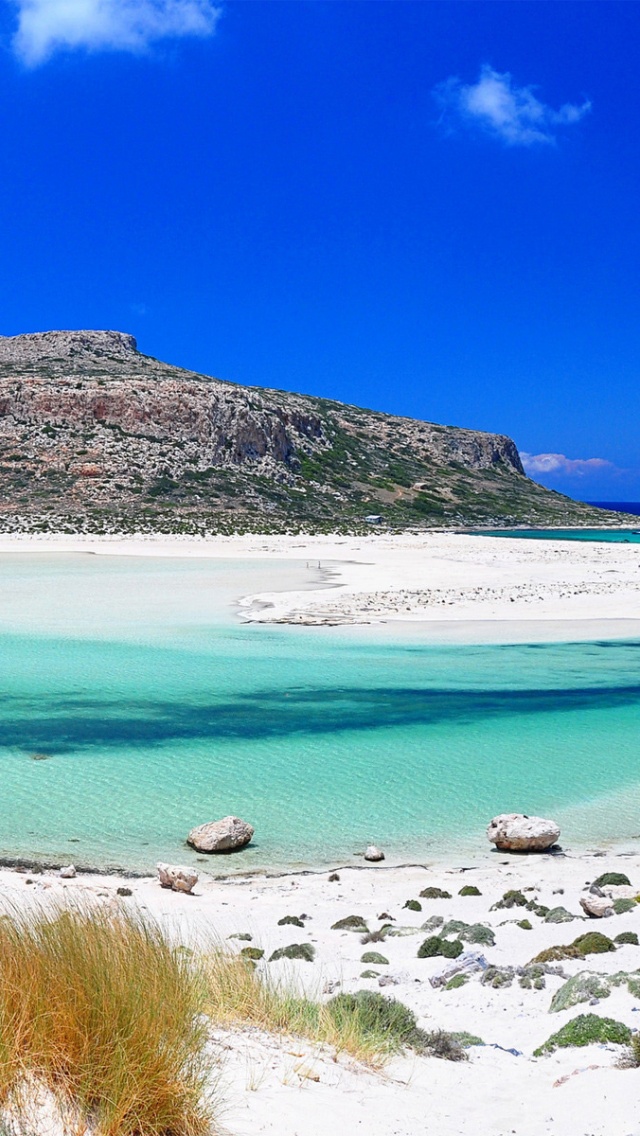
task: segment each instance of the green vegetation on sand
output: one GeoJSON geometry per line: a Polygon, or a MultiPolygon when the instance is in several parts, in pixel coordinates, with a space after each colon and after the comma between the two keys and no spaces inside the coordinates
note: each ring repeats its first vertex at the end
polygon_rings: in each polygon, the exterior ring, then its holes
{"type": "Polygon", "coordinates": [[[534,1056],[541,1056],[552,1052],[558,1048],[581,1047],[599,1043],[627,1045],[631,1040],[632,1034],[630,1029],[622,1023],[610,1018],[603,1017],[593,1014],[580,1015],[567,1023],[558,1031],[552,1035],[544,1044],[534,1051],[534,1056]]]}

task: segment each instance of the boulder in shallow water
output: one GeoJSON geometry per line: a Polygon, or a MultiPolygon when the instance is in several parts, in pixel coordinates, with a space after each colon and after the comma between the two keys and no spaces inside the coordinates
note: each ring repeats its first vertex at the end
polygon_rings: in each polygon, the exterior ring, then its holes
{"type": "Polygon", "coordinates": [[[522,814],[502,814],[493,818],[487,827],[487,837],[500,851],[542,852],[549,849],[556,843],[560,835],[560,828],[553,820],[522,814]]]}
{"type": "Polygon", "coordinates": [[[228,816],[220,820],[206,823],[192,829],[187,838],[187,843],[194,847],[198,852],[215,853],[230,852],[244,847],[249,844],[254,834],[254,828],[247,822],[235,816],[228,816]]]}
{"type": "Polygon", "coordinates": [[[198,873],[191,868],[171,865],[164,863],[158,863],[157,867],[160,883],[162,887],[189,894],[198,881],[198,873]]]}
{"type": "Polygon", "coordinates": [[[382,851],[374,845],[371,845],[366,848],[364,855],[364,860],[371,862],[380,862],[384,860],[385,856],[384,852],[382,851]]]}

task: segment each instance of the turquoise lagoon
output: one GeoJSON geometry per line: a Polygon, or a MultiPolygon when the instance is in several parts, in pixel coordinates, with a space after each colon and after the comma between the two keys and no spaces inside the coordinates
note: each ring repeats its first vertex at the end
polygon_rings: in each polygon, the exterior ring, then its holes
{"type": "Polygon", "coordinates": [[[158,858],[193,863],[183,838],[193,825],[231,812],[255,823],[255,844],[240,855],[215,859],[215,871],[312,866],[349,862],[372,839],[384,847],[389,858],[403,861],[485,851],[484,826],[496,811],[521,810],[558,816],[567,845],[631,840],[640,828],[640,642],[629,640],[576,643],[438,645],[388,632],[250,625],[239,622],[234,601],[244,593],[318,585],[316,572],[301,564],[177,558],[14,554],[0,558],[0,856],[99,867],[152,868],[158,858]]]}
{"type": "Polygon", "coordinates": [[[599,529],[577,528],[562,529],[558,528],[535,528],[531,529],[519,528],[515,529],[473,530],[475,534],[493,537],[502,537],[532,539],[611,543],[640,543],[640,529],[626,528],[607,528],[599,529]]]}

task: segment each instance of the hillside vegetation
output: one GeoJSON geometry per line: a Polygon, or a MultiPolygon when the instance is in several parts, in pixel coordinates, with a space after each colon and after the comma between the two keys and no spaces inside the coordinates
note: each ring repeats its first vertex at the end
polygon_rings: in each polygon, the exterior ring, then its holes
{"type": "Polygon", "coordinates": [[[373,513],[394,529],[439,526],[608,523],[616,518],[542,488],[525,476],[515,443],[505,436],[402,418],[318,398],[228,383],[168,365],[138,353],[133,337],[117,332],[51,332],[0,339],[0,522],[5,529],[209,531],[354,530],[373,513]]]}

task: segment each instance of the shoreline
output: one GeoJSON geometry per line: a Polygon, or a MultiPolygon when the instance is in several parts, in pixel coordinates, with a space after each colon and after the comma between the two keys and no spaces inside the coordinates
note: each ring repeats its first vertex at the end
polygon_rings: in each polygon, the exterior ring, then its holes
{"type": "MultiPolygon", "coordinates": [[[[376,863],[365,862],[363,853],[354,853],[351,859],[337,856],[333,859],[307,863],[296,861],[289,864],[282,861],[253,865],[242,865],[243,850],[228,854],[192,855],[186,846],[184,856],[174,855],[172,862],[181,862],[197,872],[202,880],[228,883],[290,878],[321,877],[334,872],[374,872],[389,873],[411,870],[428,872],[455,871],[462,873],[488,870],[497,865],[498,849],[488,849],[480,839],[474,839],[473,845],[461,841],[457,849],[441,846],[418,858],[395,858],[386,851],[384,861],[376,863]],[[232,867],[233,860],[239,861],[232,867]]],[[[43,859],[9,855],[0,855],[0,876],[4,871],[34,875],[55,876],[72,861],[78,877],[141,880],[154,878],[155,866],[141,867],[86,862],[69,856],[43,859]]],[[[520,860],[552,859],[591,860],[605,857],[624,858],[640,857],[640,833],[635,837],[610,838],[599,841],[560,843],[551,850],[541,853],[508,853],[515,865],[520,860]]]]}
{"type": "Polygon", "coordinates": [[[159,537],[86,537],[49,534],[40,536],[0,535],[0,554],[54,553],[176,558],[310,561],[323,577],[319,586],[299,591],[261,591],[237,597],[234,616],[239,622],[325,628],[343,633],[344,627],[370,634],[422,637],[424,642],[474,642],[581,641],[592,638],[640,638],[640,546],[622,543],[570,542],[475,535],[435,531],[395,535],[376,533],[362,537],[323,536],[159,537]]]}

